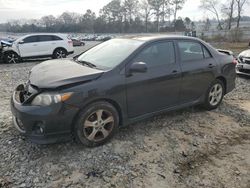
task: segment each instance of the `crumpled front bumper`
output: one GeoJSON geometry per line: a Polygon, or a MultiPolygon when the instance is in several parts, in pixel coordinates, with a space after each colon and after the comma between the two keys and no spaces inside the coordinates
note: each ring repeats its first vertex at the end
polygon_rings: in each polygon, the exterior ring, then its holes
{"type": "Polygon", "coordinates": [[[77,113],[79,109],[70,106],[62,103],[54,104],[46,107],[40,106],[33,106],[29,104],[22,104],[19,99],[20,91],[15,90],[12,96],[11,101],[11,109],[13,116],[13,121],[14,125],[20,133],[26,136],[34,142],[40,144],[45,144],[58,142],[65,141],[71,139],[72,124],[73,120],[77,113]]]}

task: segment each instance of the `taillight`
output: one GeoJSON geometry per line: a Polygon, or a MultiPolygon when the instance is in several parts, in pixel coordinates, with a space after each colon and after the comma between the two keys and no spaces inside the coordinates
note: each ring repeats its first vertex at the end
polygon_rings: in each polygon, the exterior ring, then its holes
{"type": "Polygon", "coordinates": [[[73,41],[71,40],[69,40],[68,43],[69,45],[73,45],[73,41]]]}
{"type": "Polygon", "coordinates": [[[238,63],[237,59],[235,58],[234,58],[232,63],[235,65],[239,64],[238,63]]]}

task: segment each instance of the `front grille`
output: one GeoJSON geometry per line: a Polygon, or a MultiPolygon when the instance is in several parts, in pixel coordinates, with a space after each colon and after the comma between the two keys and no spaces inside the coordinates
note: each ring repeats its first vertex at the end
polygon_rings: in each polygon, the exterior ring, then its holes
{"type": "Polygon", "coordinates": [[[239,69],[239,72],[250,74],[250,70],[248,69],[239,69]]]}
{"type": "Polygon", "coordinates": [[[249,59],[245,59],[245,61],[243,61],[247,64],[250,64],[250,60],[249,59]]]}

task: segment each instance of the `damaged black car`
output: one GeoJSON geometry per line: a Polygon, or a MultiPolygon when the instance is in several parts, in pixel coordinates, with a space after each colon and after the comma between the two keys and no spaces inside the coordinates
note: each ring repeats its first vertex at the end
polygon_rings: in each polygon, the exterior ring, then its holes
{"type": "Polygon", "coordinates": [[[46,61],[34,67],[31,71],[27,83],[19,85],[14,92],[11,101],[11,106],[14,124],[21,134],[25,135],[34,142],[42,144],[52,143],[72,139],[72,135],[79,142],[89,147],[97,146],[106,142],[115,134],[119,127],[164,112],[199,104],[210,110],[217,108],[223,100],[223,96],[235,88],[235,62],[232,55],[221,53],[201,40],[189,37],[167,36],[153,36],[137,37],[113,39],[98,45],[90,49],[74,59],[63,59],[46,61]]]}

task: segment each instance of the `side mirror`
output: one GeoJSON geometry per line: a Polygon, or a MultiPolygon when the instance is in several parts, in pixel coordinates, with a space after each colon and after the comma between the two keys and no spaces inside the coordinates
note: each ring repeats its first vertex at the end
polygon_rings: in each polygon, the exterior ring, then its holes
{"type": "Polygon", "coordinates": [[[143,73],[147,72],[147,68],[148,70],[147,65],[147,64],[143,62],[136,62],[134,63],[130,66],[129,71],[131,73],[143,73]]]}
{"type": "Polygon", "coordinates": [[[24,44],[24,41],[22,40],[17,43],[19,44],[24,44]]]}

